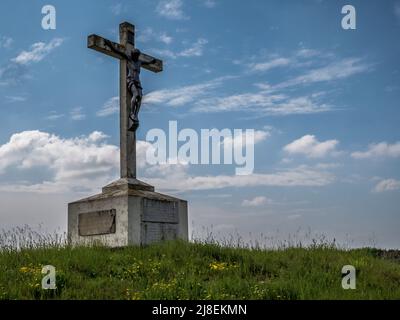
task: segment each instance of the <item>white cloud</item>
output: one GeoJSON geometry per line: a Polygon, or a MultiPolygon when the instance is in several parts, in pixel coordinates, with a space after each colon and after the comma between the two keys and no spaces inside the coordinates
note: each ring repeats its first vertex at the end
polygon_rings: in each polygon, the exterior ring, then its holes
{"type": "Polygon", "coordinates": [[[95,142],[93,143],[100,142],[105,139],[109,137],[108,136],[102,132],[98,131],[94,131],[90,134],[89,135],[87,140],[90,142],[95,142]]]}
{"type": "MultiPolygon", "coordinates": [[[[309,71],[302,75],[274,85],[266,83],[254,83],[259,90],[254,92],[243,92],[224,96],[214,90],[215,86],[212,87],[206,86],[204,91],[202,84],[190,86],[190,88],[199,88],[205,92],[195,93],[195,98],[190,96],[191,92],[187,95],[181,94],[176,99],[168,102],[172,106],[181,106],[189,103],[193,103],[191,111],[196,112],[213,113],[211,112],[243,111],[252,112],[257,114],[257,116],[283,116],[297,114],[312,114],[333,111],[335,107],[321,100],[328,93],[324,91],[316,92],[300,96],[291,96],[286,89],[288,87],[302,84],[337,80],[345,78],[358,73],[370,70],[370,65],[365,64],[361,59],[353,58],[349,58],[332,62],[324,67],[316,68],[309,71]]],[[[296,64],[296,58],[285,58],[279,57],[264,63],[255,63],[251,64],[252,70],[267,70],[275,67],[296,64]]],[[[165,95],[166,97],[173,96],[179,92],[184,94],[185,90],[164,90],[160,90],[147,96],[152,103],[160,103],[156,100],[165,101],[165,98],[159,99],[159,94],[165,95]]],[[[200,54],[201,50],[190,50],[196,47],[194,44],[193,48],[177,53],[168,50],[165,54],[175,58],[179,55],[184,55],[191,54],[195,55],[200,54]]],[[[302,49],[297,52],[296,56],[301,56],[305,58],[309,58],[320,54],[318,51],[309,49],[302,49]]],[[[200,44],[206,42],[197,41],[200,44]]]]}
{"type": "MultiPolygon", "coordinates": [[[[193,57],[198,57],[203,55],[204,51],[204,47],[208,42],[207,40],[203,38],[199,38],[199,39],[188,47],[180,51],[175,52],[171,50],[167,49],[156,49],[154,48],[149,51],[151,51],[155,54],[158,55],[172,59],[175,59],[179,57],[186,57],[184,58],[193,57]]],[[[160,42],[161,41],[163,41],[161,39],[169,39],[167,38],[160,38],[160,42]]]]}
{"type": "MultiPolygon", "coordinates": [[[[326,90],[298,96],[292,96],[290,91],[286,90],[288,87],[301,84],[336,80],[345,78],[357,73],[370,70],[370,65],[365,64],[361,59],[349,58],[332,62],[324,67],[313,69],[301,75],[274,85],[267,83],[254,83],[259,91],[251,92],[241,92],[229,95],[223,95],[222,90],[214,90],[222,84],[213,80],[177,89],[166,89],[158,90],[147,95],[144,101],[148,103],[157,104],[163,103],[175,107],[191,104],[190,112],[198,112],[209,113],[238,111],[239,112],[255,113],[257,117],[264,116],[283,116],[297,114],[313,114],[327,112],[337,109],[330,104],[322,101],[327,94],[326,90]]],[[[310,49],[302,49],[290,58],[278,57],[265,63],[251,64],[253,70],[266,70],[274,67],[292,65],[297,65],[297,57],[301,56],[307,59],[316,55],[331,59],[331,55],[321,55],[318,51],[310,49]]],[[[173,58],[180,56],[198,55],[202,54],[201,46],[208,42],[204,39],[199,39],[192,47],[177,53],[170,50],[155,50],[159,54],[173,58]]],[[[225,80],[239,77],[224,77],[225,80]]]]}
{"type": "Polygon", "coordinates": [[[204,6],[208,8],[214,8],[216,5],[216,0],[204,0],[203,3],[204,6]]]}
{"type": "Polygon", "coordinates": [[[65,139],[50,133],[34,130],[13,134],[8,142],[0,146],[0,174],[5,174],[7,169],[13,167],[24,172],[35,172],[39,167],[46,171],[46,181],[31,183],[25,181],[20,183],[1,184],[1,189],[12,191],[53,192],[62,192],[74,189],[86,189],[93,190],[100,187],[111,180],[115,176],[119,163],[119,151],[118,147],[104,143],[104,139],[108,136],[96,131],[87,136],[65,139]]]}
{"type": "Polygon", "coordinates": [[[263,196],[257,196],[252,199],[248,200],[243,200],[242,205],[242,206],[247,207],[257,207],[267,203],[267,198],[263,196]]]}
{"type": "MultiPolygon", "coordinates": [[[[100,132],[96,131],[87,136],[83,136],[65,139],[53,134],[35,130],[13,134],[8,142],[0,146],[0,174],[2,178],[0,189],[4,191],[17,191],[55,193],[74,191],[94,192],[104,185],[117,178],[119,163],[119,147],[105,143],[107,136],[100,132]],[[33,180],[27,181],[13,181],[13,175],[8,176],[8,169],[22,171],[26,177],[36,176],[33,180]],[[40,176],[35,175],[40,171],[40,176]],[[43,177],[43,181],[39,181],[43,177]]],[[[174,165],[169,164],[149,166],[146,162],[146,150],[153,145],[144,141],[139,141],[137,145],[137,164],[147,182],[157,186],[161,190],[172,190],[176,192],[213,189],[270,186],[292,187],[297,186],[322,186],[332,183],[335,178],[327,170],[315,167],[303,166],[282,170],[272,173],[261,173],[244,176],[229,175],[207,176],[194,176],[188,173],[190,166],[183,164],[174,165]]]]}
{"type": "Polygon", "coordinates": [[[160,15],[173,20],[184,20],[189,18],[184,14],[182,7],[183,5],[183,0],[161,0],[158,4],[156,8],[156,12],[160,15]]]}
{"type": "MultiPolygon", "coordinates": [[[[222,144],[230,146],[235,146],[237,145],[245,147],[249,142],[247,141],[246,140],[246,133],[244,132],[243,131],[242,135],[236,135],[234,138],[230,137],[225,138],[221,143],[222,144]],[[244,141],[245,141],[247,142],[245,144],[244,141]]],[[[272,134],[268,131],[256,130],[254,132],[254,144],[256,144],[260,142],[264,141],[272,134]]]]}
{"type": "Polygon", "coordinates": [[[23,102],[27,100],[28,99],[24,96],[6,96],[5,98],[8,103],[23,102]]]}
{"type": "Polygon", "coordinates": [[[269,83],[263,82],[265,83],[256,83],[253,85],[263,91],[270,92],[274,91],[273,90],[272,87],[269,83]]]}
{"type": "Polygon", "coordinates": [[[278,89],[296,85],[330,81],[347,78],[348,77],[369,70],[371,66],[366,64],[362,63],[362,59],[358,58],[348,58],[336,61],[324,67],[313,69],[309,71],[302,75],[281,83],[275,86],[276,89],[278,89]]]}
{"type": "Polygon", "coordinates": [[[235,111],[242,111],[245,109],[249,109],[256,108],[258,109],[266,107],[273,106],[274,102],[281,101],[284,97],[283,95],[273,95],[268,93],[260,92],[254,93],[248,93],[236,94],[228,96],[222,97],[215,97],[203,99],[198,101],[194,106],[193,111],[200,112],[212,112],[235,111]]]}
{"type": "Polygon", "coordinates": [[[51,111],[49,115],[47,116],[46,117],[47,120],[51,120],[51,121],[60,119],[60,118],[64,117],[64,114],[60,114],[56,112],[58,111],[51,111]]]}
{"type": "Polygon", "coordinates": [[[395,179],[386,179],[377,183],[373,190],[373,192],[381,193],[382,192],[388,191],[392,191],[400,189],[400,181],[395,179]]]}
{"type": "Polygon", "coordinates": [[[173,37],[168,35],[165,31],[160,33],[154,31],[151,27],[146,27],[143,31],[139,32],[139,36],[137,38],[138,41],[147,42],[154,39],[154,40],[162,42],[167,45],[173,42],[173,37]]]}
{"type": "Polygon", "coordinates": [[[146,181],[158,186],[164,190],[185,191],[206,190],[228,188],[256,187],[261,186],[288,187],[304,186],[309,187],[323,186],[331,183],[336,179],[333,175],[327,171],[313,168],[306,166],[297,166],[299,167],[279,171],[274,173],[262,173],[247,175],[242,175],[195,176],[191,176],[186,173],[186,167],[182,167],[182,170],[178,176],[173,175],[169,175],[162,178],[147,178],[146,181]]]}
{"type": "Polygon", "coordinates": [[[307,58],[314,57],[320,54],[319,51],[312,49],[302,48],[304,49],[297,50],[299,51],[295,54],[299,57],[303,58],[307,58]]]}
{"type": "Polygon", "coordinates": [[[83,120],[87,117],[86,116],[83,112],[82,113],[83,109],[82,107],[74,107],[70,112],[70,116],[72,120],[83,120]]]}
{"type": "Polygon", "coordinates": [[[291,98],[283,94],[274,94],[267,89],[252,93],[235,94],[230,96],[222,97],[205,98],[197,101],[191,111],[200,112],[214,112],[237,111],[252,111],[262,115],[274,115],[278,116],[294,114],[308,114],[325,112],[330,111],[333,109],[330,105],[318,103],[313,95],[309,96],[303,96],[291,98]]]}
{"type": "Polygon", "coordinates": [[[173,40],[173,38],[166,33],[164,32],[160,34],[159,35],[158,37],[159,41],[160,41],[166,44],[170,44],[173,40]]]}
{"type": "Polygon", "coordinates": [[[367,151],[357,151],[352,153],[351,156],[356,159],[380,158],[384,158],[388,157],[395,158],[400,157],[400,141],[392,144],[386,142],[382,142],[375,144],[370,144],[367,151]]]}
{"type": "Polygon", "coordinates": [[[203,52],[204,45],[208,43],[208,42],[206,39],[200,38],[189,48],[186,49],[177,54],[179,56],[183,57],[202,56],[203,52]]]}
{"type": "Polygon", "coordinates": [[[166,58],[175,59],[177,58],[177,54],[171,50],[169,49],[164,49],[152,48],[148,51],[155,55],[162,57],[164,59],[166,58]]]}
{"type": "Polygon", "coordinates": [[[203,83],[180,87],[182,88],[170,89],[164,89],[151,92],[144,97],[144,103],[149,104],[164,104],[168,106],[177,107],[190,103],[194,101],[207,94],[211,88],[215,88],[221,85],[223,81],[230,77],[225,77],[221,78],[217,78],[203,83]]]}
{"type": "Polygon", "coordinates": [[[284,147],[284,151],[290,154],[302,154],[308,157],[313,158],[319,158],[334,154],[336,153],[336,148],[339,142],[338,140],[328,140],[323,142],[319,142],[314,135],[306,135],[292,142],[284,147]]]}
{"type": "Polygon", "coordinates": [[[61,38],[55,38],[47,44],[43,42],[39,42],[35,43],[31,46],[30,51],[22,51],[17,57],[12,59],[12,61],[18,64],[22,65],[26,65],[43,60],[47,55],[62,44],[64,40],[61,38]]]}
{"type": "Polygon", "coordinates": [[[99,111],[96,114],[97,116],[102,117],[108,116],[118,112],[119,110],[119,97],[117,96],[115,97],[113,97],[106,101],[99,111]]]}
{"type": "Polygon", "coordinates": [[[270,115],[311,114],[332,111],[333,107],[327,104],[317,102],[324,93],[312,94],[308,96],[303,96],[291,98],[283,94],[275,94],[269,85],[259,83],[255,85],[261,89],[257,92],[236,94],[225,96],[215,96],[215,89],[219,87],[227,81],[238,77],[230,76],[218,78],[205,82],[176,89],[175,88],[158,90],[147,94],[144,98],[144,102],[150,104],[162,104],[174,107],[178,107],[193,103],[191,110],[193,112],[202,112],[207,113],[233,111],[250,111],[255,112],[261,116],[270,115]]]}
{"type": "Polygon", "coordinates": [[[6,48],[6,49],[11,47],[11,46],[14,41],[11,37],[4,36],[0,36],[0,48],[6,48]]]}
{"type": "Polygon", "coordinates": [[[302,96],[288,99],[280,103],[275,104],[265,109],[264,113],[268,115],[280,115],[303,114],[309,114],[325,112],[333,110],[333,107],[327,104],[321,103],[316,102],[313,96],[302,96]]]}
{"type": "Polygon", "coordinates": [[[251,71],[267,71],[274,68],[286,66],[290,64],[291,62],[291,60],[286,58],[277,58],[266,62],[260,63],[253,63],[249,66],[251,71]]]}
{"type": "Polygon", "coordinates": [[[18,64],[13,62],[12,62],[0,67],[0,86],[15,85],[21,85],[23,80],[33,79],[32,78],[32,77],[29,73],[25,65],[18,64]]]}

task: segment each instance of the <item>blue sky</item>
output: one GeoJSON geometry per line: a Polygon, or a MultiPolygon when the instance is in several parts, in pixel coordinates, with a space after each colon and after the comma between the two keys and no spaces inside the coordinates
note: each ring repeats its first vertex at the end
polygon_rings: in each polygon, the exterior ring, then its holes
{"type": "Polygon", "coordinates": [[[400,78],[399,61],[400,1],[239,1],[235,0],[83,1],[4,1],[0,2],[0,39],[0,218],[1,226],[43,223],[50,228],[66,226],[66,203],[99,191],[103,185],[118,177],[118,154],[118,64],[116,60],[86,48],[87,35],[95,33],[117,42],[119,22],[128,21],[136,25],[136,44],[139,49],[164,61],[164,71],[158,75],[143,70],[142,81],[146,95],[140,117],[139,140],[145,140],[147,131],[153,128],[168,129],[168,120],[178,120],[178,129],[191,128],[198,131],[203,128],[251,128],[257,131],[254,175],[244,178],[235,177],[233,165],[172,165],[150,168],[144,163],[143,154],[147,144],[143,141],[139,143],[139,178],[155,184],[157,190],[178,195],[190,202],[190,218],[196,230],[213,225],[216,234],[232,234],[236,230],[246,238],[249,233],[285,237],[299,229],[324,234],[350,245],[375,245],[400,248],[400,176],[399,167],[400,151],[399,122],[400,78]],[[356,8],[357,30],[342,30],[341,7],[350,3],[356,8]],[[55,5],[57,15],[57,30],[43,30],[41,8],[47,4],[55,5]]]}

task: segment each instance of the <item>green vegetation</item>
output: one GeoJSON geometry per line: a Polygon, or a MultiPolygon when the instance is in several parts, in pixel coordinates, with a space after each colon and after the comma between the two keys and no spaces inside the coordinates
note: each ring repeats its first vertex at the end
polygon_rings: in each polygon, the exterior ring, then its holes
{"type": "Polygon", "coordinates": [[[118,249],[112,249],[99,246],[74,248],[56,245],[17,250],[8,248],[0,251],[0,299],[400,299],[400,273],[399,252],[395,251],[386,256],[384,251],[373,249],[340,250],[333,245],[312,245],[306,248],[298,247],[269,250],[224,247],[216,244],[192,243],[174,241],[143,247],[129,247],[118,249]],[[341,270],[344,265],[354,265],[357,270],[357,290],[343,290],[341,286],[341,270]],[[56,267],[57,277],[57,290],[42,290],[41,285],[41,268],[45,265],[52,265],[56,267]]]}

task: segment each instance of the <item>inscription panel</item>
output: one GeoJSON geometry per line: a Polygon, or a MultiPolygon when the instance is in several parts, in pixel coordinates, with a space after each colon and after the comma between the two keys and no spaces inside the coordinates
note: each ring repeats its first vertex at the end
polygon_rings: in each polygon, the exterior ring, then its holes
{"type": "Polygon", "coordinates": [[[162,241],[169,240],[173,240],[177,239],[178,231],[178,224],[160,223],[155,223],[147,222],[143,224],[143,237],[142,244],[149,244],[162,241]]]}
{"type": "Polygon", "coordinates": [[[173,223],[179,223],[178,212],[178,203],[174,201],[165,201],[149,199],[143,199],[143,212],[142,221],[149,222],[173,223]]]}
{"type": "Polygon", "coordinates": [[[85,213],[79,214],[78,221],[79,236],[91,236],[96,235],[111,234],[116,232],[116,209],[111,209],[109,210],[104,210],[85,213]]]}

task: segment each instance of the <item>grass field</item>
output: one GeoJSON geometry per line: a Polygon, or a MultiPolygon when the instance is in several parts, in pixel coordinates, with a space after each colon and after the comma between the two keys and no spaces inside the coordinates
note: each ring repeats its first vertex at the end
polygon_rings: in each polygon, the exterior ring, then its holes
{"type": "Polygon", "coordinates": [[[331,245],[316,245],[305,248],[300,247],[269,250],[222,247],[216,244],[190,243],[175,241],[144,247],[128,247],[120,249],[111,249],[98,246],[90,247],[61,247],[56,245],[39,248],[0,251],[0,299],[400,299],[400,251],[387,252],[375,249],[340,250],[331,245]],[[56,290],[42,290],[41,285],[41,268],[45,265],[53,265],[56,269],[56,290]],[[357,269],[356,290],[343,290],[341,284],[342,279],[341,270],[344,265],[352,265],[357,269]]]}

